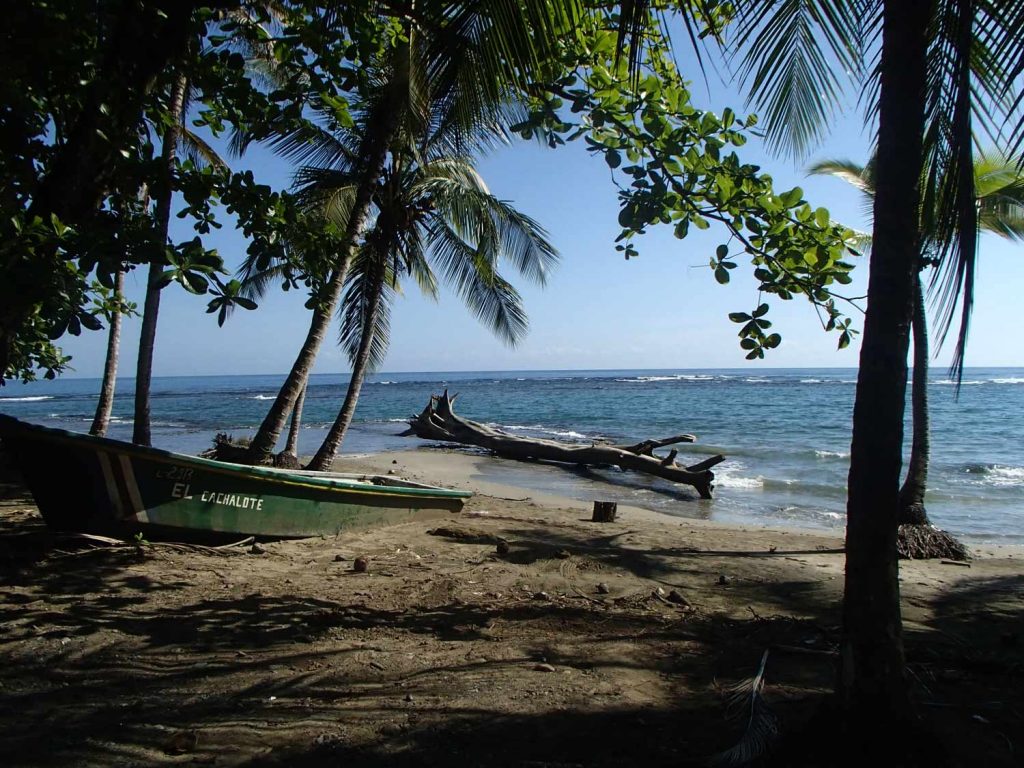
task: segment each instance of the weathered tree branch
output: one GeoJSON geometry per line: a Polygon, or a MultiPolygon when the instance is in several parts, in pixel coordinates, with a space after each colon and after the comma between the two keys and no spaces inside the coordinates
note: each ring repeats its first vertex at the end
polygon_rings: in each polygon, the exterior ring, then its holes
{"type": "Polygon", "coordinates": [[[694,435],[680,435],[659,440],[647,440],[631,445],[572,445],[551,440],[515,437],[454,414],[453,404],[458,395],[449,396],[447,390],[441,396],[433,395],[425,409],[409,421],[410,429],[403,432],[401,436],[416,436],[424,439],[472,445],[484,448],[504,457],[522,460],[529,459],[584,465],[615,465],[625,470],[637,471],[693,486],[703,498],[710,498],[714,476],[710,468],[723,461],[725,456],[714,456],[690,467],[682,467],[674,462],[677,453],[674,449],[667,457],[653,455],[654,448],[695,440],[694,435]]]}

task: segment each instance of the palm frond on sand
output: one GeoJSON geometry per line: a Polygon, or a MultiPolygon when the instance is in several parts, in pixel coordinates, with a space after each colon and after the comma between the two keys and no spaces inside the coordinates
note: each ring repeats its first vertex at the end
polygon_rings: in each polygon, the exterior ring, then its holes
{"type": "Polygon", "coordinates": [[[769,651],[765,649],[758,670],[754,676],[740,681],[730,687],[727,708],[727,718],[731,721],[741,722],[746,719],[746,729],[738,742],[728,749],[708,758],[707,765],[716,768],[729,768],[746,765],[768,754],[779,735],[779,720],[763,697],[766,667],[769,651]]]}

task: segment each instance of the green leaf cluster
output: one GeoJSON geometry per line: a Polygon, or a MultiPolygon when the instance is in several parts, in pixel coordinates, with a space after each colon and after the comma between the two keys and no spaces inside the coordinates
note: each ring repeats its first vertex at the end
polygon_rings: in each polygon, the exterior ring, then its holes
{"type": "MultiPolygon", "coordinates": [[[[654,18],[647,25],[639,77],[632,77],[623,58],[616,55],[617,32],[614,15],[593,14],[581,45],[565,45],[562,76],[536,90],[529,119],[514,127],[527,136],[541,135],[550,146],[582,138],[589,152],[604,159],[618,188],[620,230],[615,248],[628,259],[639,255],[638,238],[653,226],[666,225],[682,240],[695,228],[703,231],[715,225],[727,233],[728,243],[720,245],[709,262],[715,281],[726,285],[742,259],[750,265],[758,294],[787,301],[801,294],[817,308],[827,330],[840,330],[840,346],[846,346],[853,331],[837,305],[837,287],[849,284],[855,232],[832,222],[827,209],[812,207],[801,189],[776,190],[772,178],[757,166],[742,161],[737,150],[745,144],[757,122],[755,115],[741,117],[728,107],[719,114],[698,109],[691,104],[689,87],[676,70],[671,53],[654,18]]],[[[782,340],[777,334],[765,335],[762,315],[747,320],[740,335],[749,357],[761,357],[782,340]]]]}

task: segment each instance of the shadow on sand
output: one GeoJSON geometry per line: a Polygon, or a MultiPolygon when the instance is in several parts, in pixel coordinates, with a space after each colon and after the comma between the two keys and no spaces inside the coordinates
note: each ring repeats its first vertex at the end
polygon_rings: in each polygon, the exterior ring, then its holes
{"type": "MultiPolygon", "coordinates": [[[[591,563],[672,588],[710,559],[763,557],[777,571],[771,580],[730,583],[731,600],[763,607],[741,618],[666,608],[645,594],[603,603],[593,599],[444,601],[383,608],[361,593],[311,596],[289,587],[235,596],[200,594],[188,570],[229,578],[232,560],[199,553],[142,554],[130,547],[89,551],[58,546],[44,534],[0,531],[0,687],[0,764],[9,765],[203,764],[273,766],[509,766],[526,767],[695,765],[738,740],[745,724],[725,719],[723,687],[753,673],[764,649],[772,647],[767,694],[785,724],[796,729],[823,705],[832,681],[839,615],[835,595],[788,571],[788,556],[814,552],[695,552],[679,546],[637,550],[627,545],[628,531],[589,539],[585,545],[554,528],[543,539],[532,529],[512,527],[501,534],[514,542],[507,562],[537,562],[568,550],[575,568],[591,563]],[[609,682],[611,669],[634,673],[638,690],[615,689],[609,682]],[[645,696],[643,687],[656,681],[670,693],[660,698],[645,696]]],[[[951,765],[1014,765],[1022,753],[1022,576],[983,582],[949,594],[933,606],[931,619],[907,631],[908,658],[918,700],[950,742],[943,747],[951,765]]]]}

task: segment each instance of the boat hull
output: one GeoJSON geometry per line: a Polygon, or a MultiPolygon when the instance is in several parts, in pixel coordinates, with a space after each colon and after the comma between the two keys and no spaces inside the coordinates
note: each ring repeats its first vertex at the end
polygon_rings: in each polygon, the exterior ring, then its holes
{"type": "Polygon", "coordinates": [[[375,476],[322,475],[225,463],[32,425],[0,414],[0,437],[23,475],[47,524],[58,530],[124,534],[142,533],[252,535],[270,538],[286,538],[327,535],[444,515],[460,510],[468,493],[375,476]]]}

